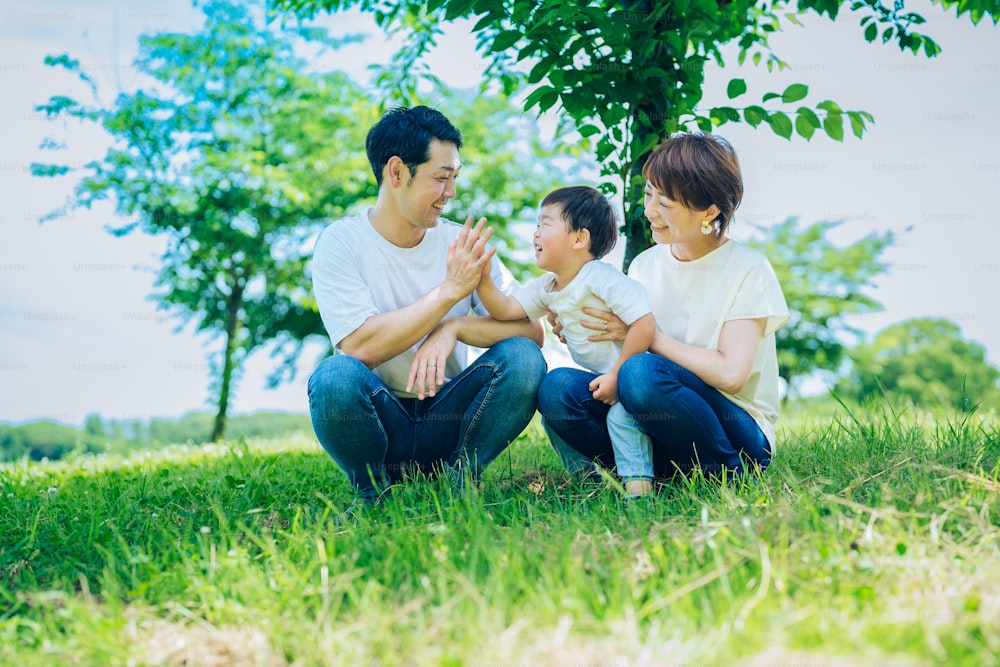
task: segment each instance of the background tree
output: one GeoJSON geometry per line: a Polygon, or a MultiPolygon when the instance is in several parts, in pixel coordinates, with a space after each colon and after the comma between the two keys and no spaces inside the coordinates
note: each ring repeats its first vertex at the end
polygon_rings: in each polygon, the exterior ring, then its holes
{"type": "Polygon", "coordinates": [[[860,345],[848,352],[852,364],[849,375],[837,384],[835,391],[843,397],[862,402],[889,396],[926,408],[945,408],[969,412],[979,404],[994,407],[1000,402],[1000,370],[988,362],[982,345],[963,338],[958,324],[946,319],[917,318],[890,326],[878,333],[872,342],[860,345]]]}
{"type": "MultiPolygon", "coordinates": [[[[340,71],[315,72],[295,51],[303,43],[336,49],[341,43],[318,29],[268,27],[248,9],[223,1],[205,5],[205,26],[196,34],[161,34],[141,38],[136,68],[151,78],[150,87],[118,95],[112,104],[85,103],[61,95],[38,107],[52,117],[75,118],[100,124],[116,142],[103,158],[87,164],[70,206],[87,206],[112,197],[118,212],[132,221],[111,231],[119,236],[139,230],[167,238],[156,281],[160,305],[223,343],[209,359],[216,412],[210,439],[223,437],[231,395],[244,361],[253,351],[268,345],[281,361],[269,380],[272,385],[291,376],[306,340],[326,340],[306,271],[315,236],[329,220],[372,202],[377,192],[363,148],[366,131],[393,101],[441,105],[465,134],[463,183],[450,215],[457,221],[469,214],[486,215],[496,230],[495,241],[518,275],[535,270],[532,261],[517,258],[530,237],[509,228],[514,221],[534,222],[539,199],[576,170],[558,167],[531,117],[516,113],[503,96],[452,93],[438,86],[418,97],[416,87],[375,100],[340,71]]],[[[97,88],[70,56],[49,57],[46,62],[73,72],[97,94],[97,88]]],[[[35,175],[54,176],[69,172],[66,166],[35,164],[35,175]]]]}
{"type": "MultiPolygon", "coordinates": [[[[702,108],[705,64],[712,59],[724,66],[721,48],[735,43],[739,60],[781,69],[786,65],[771,48],[768,36],[807,11],[835,19],[843,6],[858,14],[866,41],[896,42],[900,49],[935,57],[940,49],[932,38],[912,30],[925,19],[905,8],[904,0],[887,7],[879,0],[736,0],[721,2],[717,0],[575,0],[435,0],[425,3],[414,0],[270,0],[276,9],[309,18],[319,11],[338,11],[357,6],[373,12],[377,23],[389,32],[408,31],[409,39],[395,58],[391,79],[422,71],[416,66],[421,55],[434,46],[441,22],[473,17],[478,49],[489,59],[486,79],[500,82],[509,94],[525,81],[531,88],[525,100],[525,110],[557,109],[582,138],[595,138],[596,157],[611,188],[620,187],[625,201],[625,266],[651,243],[641,211],[642,190],[641,167],[649,151],[675,131],[697,127],[707,131],[728,122],[744,121],[755,127],[764,124],[785,139],[796,133],[809,140],[817,130],[840,142],[847,126],[859,138],[873,117],[863,111],[844,111],[838,103],[829,99],[807,104],[808,86],[797,82],[778,92],[767,92],[754,102],[743,79],[731,79],[725,91],[735,105],[702,108]]],[[[1000,4],[995,0],[939,0],[939,4],[977,22],[985,15],[1000,21],[1000,4]]]]}
{"type": "MultiPolygon", "coordinates": [[[[118,213],[132,221],[111,231],[120,236],[139,230],[167,238],[156,282],[159,305],[222,342],[222,349],[210,359],[217,409],[211,437],[217,439],[223,435],[229,402],[239,368],[248,355],[283,330],[300,308],[302,276],[311,246],[305,244],[322,220],[340,213],[373,190],[367,179],[357,177],[368,168],[362,151],[365,121],[374,119],[374,106],[359,87],[340,72],[309,72],[293,48],[301,40],[332,48],[338,45],[319,30],[276,31],[267,27],[246,9],[223,1],[205,5],[205,26],[196,34],[162,34],[142,37],[135,68],[152,79],[148,88],[120,93],[111,104],[85,103],[59,95],[38,108],[52,117],[76,118],[100,124],[116,142],[103,157],[87,164],[70,205],[88,207],[102,199],[113,198],[118,213]]],[[[48,64],[69,69],[98,92],[76,61],[65,55],[45,59],[48,64]]],[[[67,173],[66,166],[35,164],[35,175],[52,176],[67,173]]]]}
{"type": "Polygon", "coordinates": [[[101,453],[105,448],[106,437],[83,431],[75,427],[48,420],[41,420],[18,425],[0,424],[0,462],[17,460],[27,458],[33,461],[39,461],[43,459],[57,460],[72,454],[101,453]]]}
{"type": "Polygon", "coordinates": [[[864,293],[865,288],[872,287],[872,280],[887,268],[880,260],[881,253],[894,242],[892,232],[870,234],[844,247],[835,246],[826,236],[839,222],[821,221],[803,228],[796,218],[791,218],[770,229],[763,230],[761,239],[747,243],[762,251],[769,259],[781,284],[791,315],[791,322],[777,332],[779,373],[787,382],[786,399],[798,394],[798,381],[818,371],[824,371],[829,375],[839,372],[849,347],[862,339],[862,332],[850,323],[859,316],[883,309],[878,301],[864,293]]]}

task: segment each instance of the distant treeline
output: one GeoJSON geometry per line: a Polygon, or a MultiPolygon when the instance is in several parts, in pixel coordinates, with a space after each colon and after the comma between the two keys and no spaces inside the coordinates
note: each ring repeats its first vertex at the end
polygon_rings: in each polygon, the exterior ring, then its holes
{"type": "MultiPolygon", "coordinates": [[[[82,428],[45,420],[16,425],[0,423],[0,461],[18,460],[25,457],[38,461],[43,459],[56,460],[74,452],[85,453],[123,453],[134,449],[163,447],[172,444],[201,444],[207,442],[212,430],[214,415],[208,413],[192,412],[175,419],[127,420],[105,419],[95,414],[87,417],[82,428]]],[[[258,412],[251,414],[232,417],[227,425],[227,440],[237,440],[241,438],[271,438],[298,432],[312,433],[309,415],[277,412],[258,412]]]]}

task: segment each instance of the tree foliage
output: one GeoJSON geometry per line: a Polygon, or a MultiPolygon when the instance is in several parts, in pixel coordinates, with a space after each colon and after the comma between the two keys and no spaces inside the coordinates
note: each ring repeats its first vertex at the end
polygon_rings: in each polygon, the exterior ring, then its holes
{"type": "Polygon", "coordinates": [[[75,453],[98,453],[103,451],[103,439],[95,434],[49,420],[41,420],[18,425],[0,424],[0,462],[17,460],[25,458],[35,461],[60,459],[75,453]]]}
{"type": "MultiPolygon", "coordinates": [[[[149,85],[132,92],[120,92],[111,104],[100,103],[96,85],[69,55],[47,57],[47,64],[68,70],[90,86],[96,100],[85,103],[59,94],[38,108],[53,118],[73,118],[100,125],[115,142],[104,156],[87,164],[69,205],[87,207],[108,198],[129,222],[109,231],[121,236],[138,230],[167,240],[156,280],[160,305],[223,343],[211,362],[217,410],[211,437],[222,437],[231,395],[243,363],[254,350],[270,345],[279,362],[270,384],[291,377],[305,341],[325,335],[306,273],[314,237],[328,221],[375,200],[376,188],[364,151],[365,132],[394,101],[442,105],[465,134],[463,182],[451,216],[486,215],[496,230],[495,240],[520,275],[534,268],[515,256],[528,242],[511,228],[513,222],[532,222],[541,196],[567,176],[541,138],[534,118],[516,113],[503,96],[459,94],[439,88],[419,96],[415,87],[376,99],[340,71],[316,71],[296,50],[304,44],[335,50],[341,43],[319,29],[270,26],[244,6],[213,1],[204,6],[205,25],[197,34],[164,33],[141,38],[136,69],[149,77],[149,85]]],[[[71,171],[65,164],[34,164],[36,176],[58,176],[71,171]]]]}
{"type": "MultiPolygon", "coordinates": [[[[309,250],[305,242],[320,220],[339,213],[372,190],[368,181],[352,177],[367,166],[356,148],[364,142],[357,111],[372,109],[362,89],[340,72],[309,72],[294,48],[302,40],[334,48],[338,44],[319,30],[275,31],[242,6],[213,1],[204,7],[205,25],[198,34],[161,34],[141,37],[136,68],[151,80],[146,88],[119,94],[109,106],[57,96],[38,108],[52,117],[73,117],[100,124],[115,142],[104,156],[87,164],[72,204],[90,207],[96,201],[113,197],[117,212],[130,221],[110,231],[121,236],[137,229],[167,239],[156,283],[161,306],[223,341],[222,350],[211,358],[218,409],[212,438],[221,438],[234,381],[245,358],[284,329],[286,318],[294,318],[307,294],[301,280],[309,250]]],[[[93,85],[72,57],[47,57],[47,64],[64,67],[93,85]]],[[[56,165],[35,165],[36,175],[64,174],[67,168],[56,165]]]]}
{"type": "Polygon", "coordinates": [[[983,345],[963,338],[958,324],[946,319],[917,318],[890,326],[878,333],[873,341],[858,346],[848,353],[852,364],[849,375],[837,384],[836,391],[841,396],[863,402],[888,396],[924,408],[943,408],[968,412],[980,405],[995,407],[1000,401],[1000,369],[988,362],[983,345]]]}
{"type": "Polygon", "coordinates": [[[839,222],[822,221],[803,227],[795,217],[765,231],[761,239],[748,243],[768,256],[782,287],[791,315],[791,321],[777,332],[779,373],[787,382],[786,398],[797,393],[798,381],[818,371],[832,375],[840,370],[850,344],[861,339],[861,332],[851,321],[882,309],[881,304],[864,292],[887,266],[879,260],[882,252],[894,242],[892,232],[870,234],[846,246],[838,247],[826,236],[839,222]]]}
{"type": "MultiPolygon", "coordinates": [[[[155,418],[148,420],[102,418],[99,414],[87,415],[82,429],[47,420],[16,424],[0,423],[0,462],[26,458],[36,461],[43,459],[56,460],[75,454],[114,454],[129,455],[140,449],[153,449],[175,444],[199,444],[211,442],[215,416],[206,412],[189,412],[176,419],[155,418]]],[[[261,411],[250,414],[236,415],[227,420],[227,437],[233,440],[244,438],[274,439],[296,433],[311,433],[311,425],[308,415],[268,411],[261,411]]]]}
{"type": "MultiPolygon", "coordinates": [[[[442,22],[473,18],[477,47],[488,59],[487,81],[498,81],[508,93],[525,83],[530,87],[524,108],[542,113],[554,108],[582,138],[593,140],[597,158],[610,188],[621,187],[625,202],[626,265],[651,243],[641,212],[642,188],[641,167],[649,151],[675,131],[696,128],[710,130],[730,122],[745,122],[755,127],[764,125],[788,140],[795,133],[808,140],[818,131],[840,142],[849,131],[860,138],[874,118],[863,110],[845,110],[834,100],[820,98],[811,102],[809,85],[796,82],[779,91],[749,91],[743,79],[732,79],[725,90],[732,104],[702,108],[706,63],[713,60],[723,65],[722,47],[736,44],[738,63],[749,61],[772,70],[787,66],[770,46],[770,35],[808,11],[833,19],[845,8],[858,15],[865,41],[895,42],[903,50],[935,57],[941,49],[932,38],[917,31],[924,17],[906,10],[904,0],[898,0],[890,7],[877,0],[673,0],[666,2],[651,0],[435,0],[429,2],[374,0],[272,0],[273,8],[307,18],[319,12],[334,12],[356,7],[373,13],[378,24],[390,32],[406,31],[410,38],[397,54],[385,80],[397,83],[409,72],[419,74],[420,57],[435,45],[442,22]]],[[[999,0],[939,0],[938,4],[978,22],[985,16],[1000,20],[999,0]]]]}

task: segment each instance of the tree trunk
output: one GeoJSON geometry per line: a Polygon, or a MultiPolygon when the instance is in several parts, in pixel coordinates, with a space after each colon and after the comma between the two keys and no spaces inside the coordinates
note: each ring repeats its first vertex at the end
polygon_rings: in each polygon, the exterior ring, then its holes
{"type": "MultiPolygon", "coordinates": [[[[644,182],[641,174],[643,166],[651,150],[639,155],[633,155],[627,182],[624,189],[624,204],[625,217],[624,232],[626,243],[622,270],[626,272],[633,259],[652,245],[652,237],[644,213],[643,202],[644,182]]],[[[654,132],[637,118],[633,118],[633,128],[632,146],[642,146],[654,132]]],[[[638,109],[636,115],[651,113],[646,109],[638,109]]]]}
{"type": "Polygon", "coordinates": [[[236,337],[239,331],[240,322],[238,316],[239,310],[242,304],[243,286],[238,279],[232,289],[227,302],[225,345],[216,415],[210,440],[215,443],[223,437],[227,416],[229,397],[234,369],[234,359],[236,344],[236,337]]]}
{"type": "MultiPolygon", "coordinates": [[[[626,271],[636,256],[653,245],[651,233],[644,215],[643,201],[644,181],[641,170],[652,150],[668,137],[677,126],[675,94],[670,82],[665,82],[663,88],[647,91],[643,99],[631,113],[629,151],[630,164],[626,176],[627,182],[623,184],[624,232],[626,243],[622,269],[626,271]]],[[[638,70],[648,67],[657,67],[670,72],[678,56],[664,40],[658,44],[649,55],[643,57],[640,62],[633,62],[632,67],[638,70]]],[[[655,3],[651,0],[637,0],[622,2],[626,9],[638,15],[651,15],[655,3]]],[[[676,20],[672,15],[658,17],[657,28],[664,32],[677,29],[676,20]]]]}

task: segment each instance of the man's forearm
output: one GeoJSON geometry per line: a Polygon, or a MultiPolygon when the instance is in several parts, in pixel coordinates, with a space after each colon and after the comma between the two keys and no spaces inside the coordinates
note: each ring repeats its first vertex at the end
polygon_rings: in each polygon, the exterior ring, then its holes
{"type": "Polygon", "coordinates": [[[448,324],[457,328],[457,338],[463,343],[477,347],[486,348],[504,339],[515,337],[524,337],[534,341],[540,348],[544,340],[544,332],[540,321],[530,321],[526,319],[502,322],[489,317],[468,317],[449,320],[448,324]]]}
{"type": "Polygon", "coordinates": [[[357,329],[341,341],[339,347],[345,353],[373,368],[398,355],[413,346],[437,326],[458,300],[439,286],[414,303],[396,310],[371,316],[357,329]]]}

